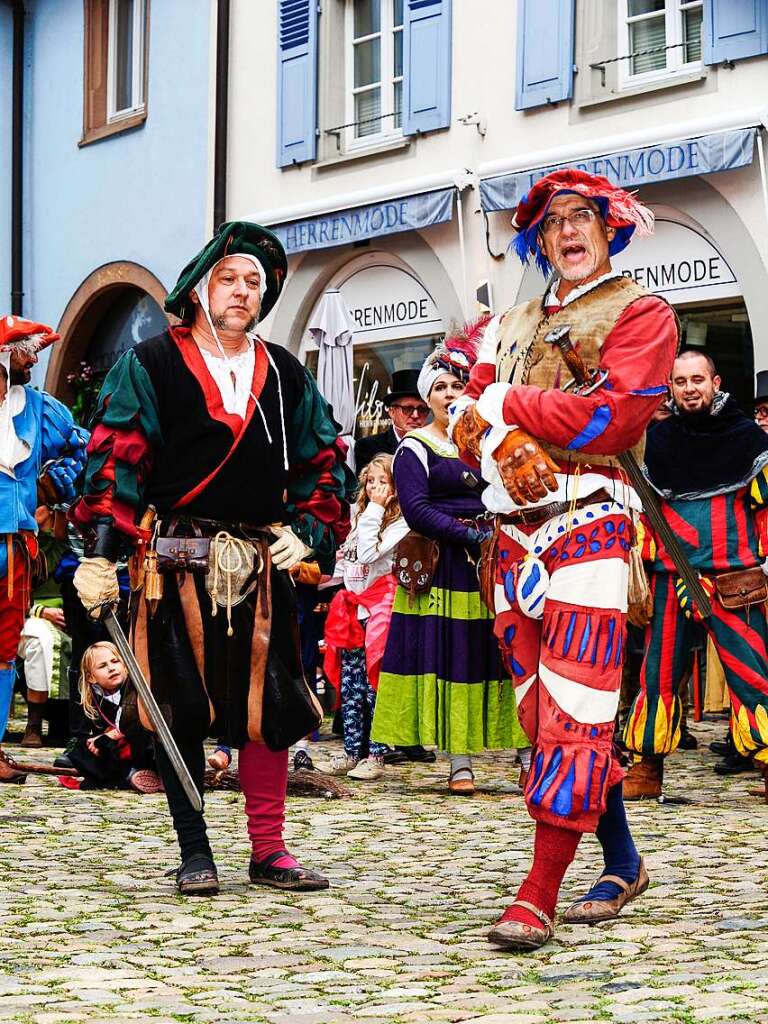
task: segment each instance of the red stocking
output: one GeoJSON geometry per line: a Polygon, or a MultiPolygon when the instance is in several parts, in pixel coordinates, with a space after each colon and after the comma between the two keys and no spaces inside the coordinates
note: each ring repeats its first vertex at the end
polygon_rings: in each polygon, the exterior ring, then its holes
{"type": "MultiPolygon", "coordinates": [[[[249,837],[251,841],[254,861],[262,861],[271,854],[284,849],[283,831],[289,750],[274,752],[261,743],[249,742],[239,751],[239,772],[241,788],[244,795],[249,837]]],[[[275,867],[284,868],[297,866],[295,859],[288,854],[273,863],[275,867]]]]}
{"type": "MultiPolygon", "coordinates": [[[[550,919],[554,919],[558,893],[566,871],[574,858],[582,833],[537,821],[536,826],[533,863],[528,875],[518,891],[516,899],[528,902],[542,910],[550,919]]],[[[513,920],[541,929],[541,921],[526,909],[513,904],[504,913],[501,920],[513,920]]]]}

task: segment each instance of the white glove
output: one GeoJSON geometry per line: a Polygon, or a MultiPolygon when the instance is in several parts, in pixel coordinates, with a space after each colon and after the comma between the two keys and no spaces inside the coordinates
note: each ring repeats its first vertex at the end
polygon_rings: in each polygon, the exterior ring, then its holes
{"type": "Polygon", "coordinates": [[[73,582],[81,602],[89,612],[105,603],[116,604],[119,599],[119,589],[116,564],[109,561],[103,557],[85,558],[80,564],[73,577],[73,582]]]}
{"type": "Polygon", "coordinates": [[[272,531],[277,538],[269,548],[273,563],[277,569],[289,570],[298,564],[312,553],[312,549],[303,543],[293,532],[289,526],[272,526],[272,531]]]}

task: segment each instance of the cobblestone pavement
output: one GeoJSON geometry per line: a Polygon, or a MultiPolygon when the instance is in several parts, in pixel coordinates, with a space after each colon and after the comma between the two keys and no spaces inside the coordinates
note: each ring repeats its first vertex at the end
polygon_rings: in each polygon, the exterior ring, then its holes
{"type": "MultiPolygon", "coordinates": [[[[592,929],[560,926],[553,943],[529,956],[503,954],[486,943],[485,932],[516,889],[529,859],[533,829],[513,780],[516,773],[508,756],[483,756],[475,766],[482,791],[471,800],[447,796],[444,764],[390,769],[380,782],[355,784],[355,799],[341,801],[289,800],[288,840],[305,862],[331,876],[330,891],[295,897],[247,885],[248,850],[239,794],[217,793],[207,798],[207,813],[222,884],[222,895],[210,900],[181,899],[164,873],[176,861],[175,848],[162,796],[67,792],[50,779],[32,776],[24,787],[2,786],[0,862],[3,898],[0,910],[0,1020],[56,1024],[60,1022],[269,1022],[273,1024],[366,1024],[432,1021],[514,1024],[569,1021],[662,1022],[768,1021],[768,917],[766,851],[768,808],[746,793],[756,776],[720,780],[710,772],[714,755],[701,751],[676,755],[668,767],[668,794],[688,798],[689,804],[633,804],[629,816],[652,877],[649,891],[616,922],[592,929]]],[[[565,881],[561,910],[596,874],[597,841],[588,837],[565,881]]],[[[694,727],[704,744],[725,729],[719,721],[694,727]]]]}

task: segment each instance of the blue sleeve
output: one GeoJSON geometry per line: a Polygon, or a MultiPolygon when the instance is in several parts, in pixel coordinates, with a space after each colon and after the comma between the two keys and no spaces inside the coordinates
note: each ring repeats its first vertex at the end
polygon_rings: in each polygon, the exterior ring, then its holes
{"type": "Polygon", "coordinates": [[[86,458],[86,447],[89,437],[89,432],[75,423],[69,410],[61,402],[44,392],[41,422],[41,458],[43,470],[54,485],[62,502],[69,503],[74,499],[76,492],[76,484],[84,469],[86,458]]]}

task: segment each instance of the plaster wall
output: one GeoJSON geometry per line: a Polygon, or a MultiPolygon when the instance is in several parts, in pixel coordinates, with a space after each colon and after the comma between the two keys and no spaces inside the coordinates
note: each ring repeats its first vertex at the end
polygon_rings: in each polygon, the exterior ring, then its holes
{"type": "MultiPolygon", "coordinates": [[[[91,271],[108,262],[132,261],[146,268],[170,290],[180,269],[203,244],[208,234],[210,50],[209,45],[211,0],[151,0],[150,12],[147,120],[142,126],[79,148],[83,121],[83,3],[38,0],[28,26],[31,61],[26,88],[30,115],[25,212],[25,313],[56,325],[72,295],[91,271]]],[[[46,363],[40,365],[35,379],[42,381],[46,363]]]]}
{"type": "MultiPolygon", "coordinates": [[[[11,233],[11,148],[9,143],[0,146],[0,315],[10,309],[11,268],[10,263],[11,233]]],[[[10,140],[12,121],[12,63],[13,19],[10,7],[0,3],[0,140],[10,140]]]]}

